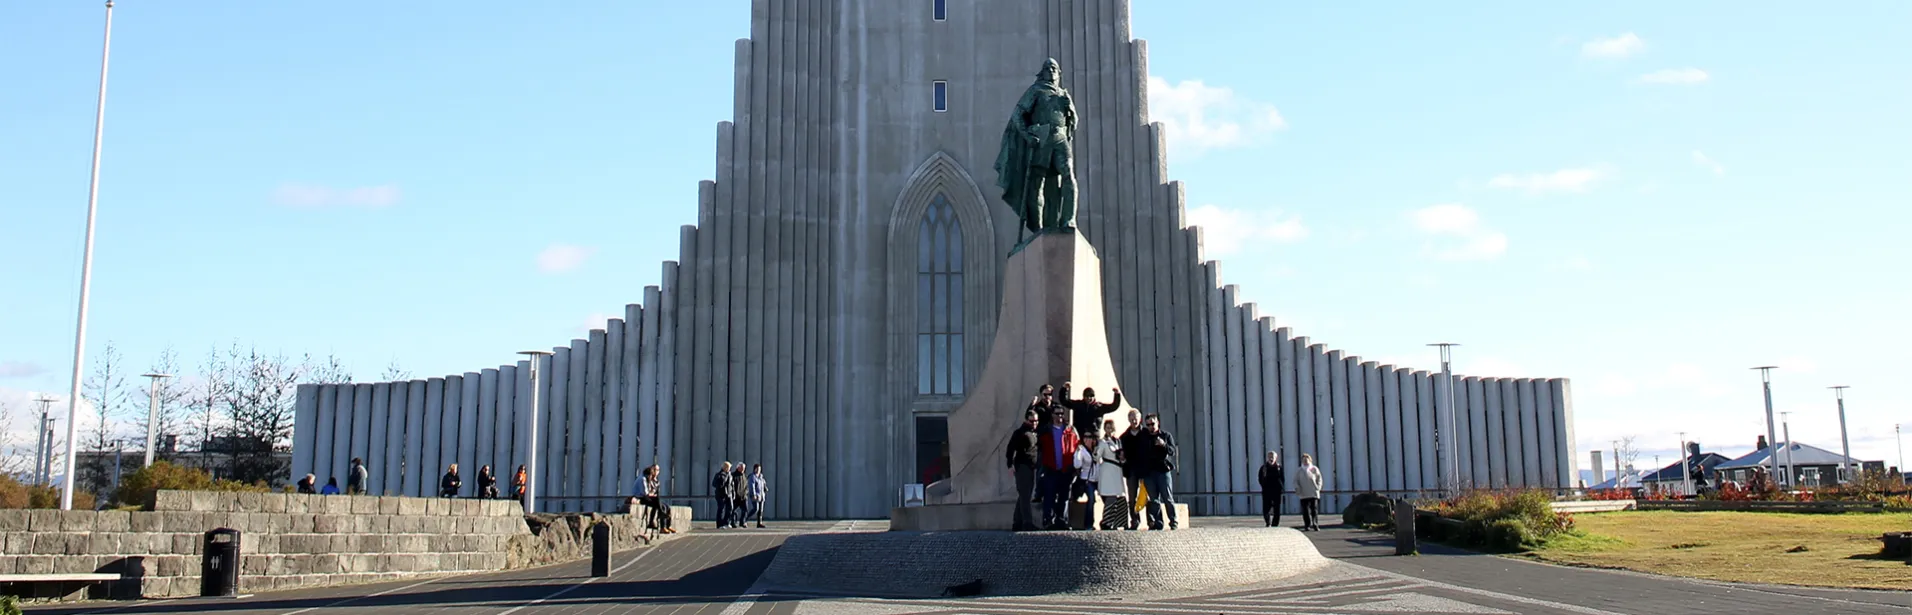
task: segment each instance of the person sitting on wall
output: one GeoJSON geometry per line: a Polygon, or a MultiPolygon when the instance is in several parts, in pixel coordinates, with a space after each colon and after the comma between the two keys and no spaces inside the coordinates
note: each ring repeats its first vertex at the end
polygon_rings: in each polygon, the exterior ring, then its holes
{"type": "Polygon", "coordinates": [[[316,494],[316,479],[315,475],[309,473],[297,482],[297,493],[302,494],[316,494]]]}
{"type": "Polygon", "coordinates": [[[734,486],[731,477],[731,463],[725,460],[711,481],[711,493],[716,505],[716,528],[721,529],[731,527],[734,486]]]}
{"type": "Polygon", "coordinates": [[[671,524],[672,520],[669,511],[661,501],[661,468],[655,463],[644,469],[636,485],[633,503],[644,507],[643,512],[660,531],[665,534],[676,533],[671,524]]]}
{"type": "Polygon", "coordinates": [[[320,489],[319,494],[322,495],[337,495],[341,493],[336,477],[329,477],[326,485],[320,489]]]}
{"type": "Polygon", "coordinates": [[[440,488],[440,496],[446,498],[453,498],[457,497],[462,487],[462,480],[459,474],[458,464],[453,463],[448,465],[448,469],[441,479],[440,488]]]}
{"type": "Polygon", "coordinates": [[[1075,430],[1068,426],[1070,414],[1066,408],[1057,404],[1052,411],[1052,423],[1038,431],[1039,461],[1043,470],[1039,494],[1042,501],[1043,527],[1048,530],[1064,530],[1069,528],[1067,505],[1076,473],[1074,466],[1074,456],[1079,447],[1079,440],[1075,430]]]}
{"type": "Polygon", "coordinates": [[[1039,441],[1038,426],[1041,415],[1034,405],[1025,410],[1024,423],[1010,435],[1006,449],[1007,466],[1012,472],[1017,495],[1014,502],[1013,531],[1028,531],[1038,529],[1032,518],[1031,506],[1035,489],[1039,451],[1039,441]]]}
{"type": "Polygon", "coordinates": [[[496,485],[497,480],[491,466],[487,465],[482,465],[477,478],[477,497],[484,499],[496,499],[498,495],[498,491],[496,485]]]}
{"type": "Polygon", "coordinates": [[[1072,384],[1066,381],[1060,389],[1060,404],[1072,410],[1072,423],[1080,435],[1091,436],[1097,434],[1104,417],[1119,410],[1122,400],[1122,396],[1119,388],[1112,388],[1113,397],[1109,403],[1099,403],[1096,399],[1095,389],[1086,387],[1082,391],[1083,397],[1079,399],[1071,399],[1072,384]]]}

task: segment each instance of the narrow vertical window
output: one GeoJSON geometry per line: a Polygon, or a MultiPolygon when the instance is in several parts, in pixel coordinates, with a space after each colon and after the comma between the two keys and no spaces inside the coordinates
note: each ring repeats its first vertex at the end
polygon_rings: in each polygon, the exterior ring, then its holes
{"type": "Polygon", "coordinates": [[[938,80],[933,83],[933,91],[934,111],[939,112],[947,112],[947,82],[938,80]]]}
{"type": "Polygon", "coordinates": [[[965,388],[963,364],[963,260],[961,228],[951,205],[944,196],[938,195],[927,210],[919,230],[919,268],[917,297],[918,361],[918,392],[922,395],[963,395],[965,388]]]}
{"type": "Polygon", "coordinates": [[[933,0],[934,21],[945,21],[947,18],[947,0],[933,0]]]}

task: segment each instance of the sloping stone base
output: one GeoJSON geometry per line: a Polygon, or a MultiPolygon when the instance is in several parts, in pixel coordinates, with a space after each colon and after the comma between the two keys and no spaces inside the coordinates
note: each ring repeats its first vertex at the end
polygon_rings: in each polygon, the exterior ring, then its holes
{"type": "MultiPolygon", "coordinates": [[[[971,531],[986,530],[1007,531],[1012,529],[1014,512],[1012,502],[970,504],[938,504],[914,507],[899,507],[892,510],[890,529],[894,531],[971,531]]],[[[1071,522],[1076,528],[1087,525],[1084,518],[1085,512],[1092,519],[1101,519],[1103,506],[1097,499],[1091,503],[1073,502],[1070,507],[1071,522]]],[[[1187,504],[1179,503],[1175,506],[1180,529],[1190,528],[1192,521],[1187,504]]],[[[1040,511],[1039,505],[1032,505],[1038,515],[1040,511]]]]}

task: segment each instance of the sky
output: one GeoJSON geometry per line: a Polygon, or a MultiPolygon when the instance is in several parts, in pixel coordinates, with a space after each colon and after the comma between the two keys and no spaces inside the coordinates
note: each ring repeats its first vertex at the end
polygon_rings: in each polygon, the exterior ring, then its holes
{"type": "MultiPolygon", "coordinates": [[[[1765,427],[1758,365],[1774,365],[1773,398],[1797,440],[1837,451],[1839,428],[1831,385],[1845,385],[1854,456],[1900,465],[1894,424],[1912,424],[1912,393],[1894,361],[1910,347],[1912,219],[1912,3],[1878,0],[1815,6],[1784,2],[1430,3],[1137,0],[1132,29],[1150,43],[1151,118],[1169,127],[1169,173],[1187,185],[1190,221],[1206,228],[1205,258],[1221,260],[1224,281],[1298,333],[1379,362],[1439,368],[1431,342],[1454,341],[1457,373],[1571,378],[1579,456],[1633,436],[1644,464],[1673,461],[1681,433],[1731,457],[1748,451],[1765,427]]],[[[510,362],[516,351],[560,345],[641,297],[676,253],[677,226],[695,222],[697,182],[713,175],[715,123],[729,119],[733,40],[748,35],[748,2],[583,3],[576,5],[122,1],[116,9],[87,348],[92,358],[110,341],[137,371],[171,347],[191,366],[216,345],[337,357],[364,381],[393,366],[421,377],[510,362]]],[[[0,2],[0,396],[20,442],[33,395],[65,396],[70,381],[102,25],[97,2],[0,2]]]]}

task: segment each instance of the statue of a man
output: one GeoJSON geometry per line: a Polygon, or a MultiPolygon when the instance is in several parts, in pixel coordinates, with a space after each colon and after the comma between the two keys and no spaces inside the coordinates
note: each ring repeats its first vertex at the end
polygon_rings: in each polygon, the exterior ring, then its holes
{"type": "Polygon", "coordinates": [[[1005,130],[995,167],[1004,201],[1018,213],[1025,227],[1034,232],[1073,229],[1077,192],[1072,166],[1072,144],[1078,122],[1070,93],[1060,85],[1060,68],[1055,59],[1048,59],[1034,82],[1019,100],[1005,130]]]}

